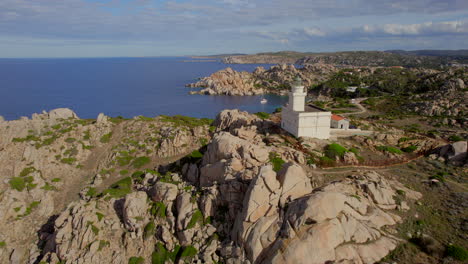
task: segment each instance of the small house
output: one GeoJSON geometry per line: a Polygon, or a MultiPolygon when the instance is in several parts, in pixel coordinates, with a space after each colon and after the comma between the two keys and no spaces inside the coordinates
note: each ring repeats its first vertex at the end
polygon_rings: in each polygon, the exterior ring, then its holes
{"type": "Polygon", "coordinates": [[[345,130],[349,129],[349,120],[341,116],[334,114],[332,114],[331,117],[331,128],[339,129],[343,129],[345,130]]]}

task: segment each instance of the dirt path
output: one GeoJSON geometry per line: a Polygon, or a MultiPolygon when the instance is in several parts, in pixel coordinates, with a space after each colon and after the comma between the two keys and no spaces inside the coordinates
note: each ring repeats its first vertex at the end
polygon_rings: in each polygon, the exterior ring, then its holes
{"type": "Polygon", "coordinates": [[[360,103],[363,101],[367,99],[368,98],[357,98],[350,100],[350,102],[356,105],[360,110],[361,111],[353,112],[343,113],[339,115],[345,115],[343,116],[350,115],[358,115],[363,114],[368,112],[368,110],[360,103]],[[351,101],[354,100],[354,102],[351,101]]]}

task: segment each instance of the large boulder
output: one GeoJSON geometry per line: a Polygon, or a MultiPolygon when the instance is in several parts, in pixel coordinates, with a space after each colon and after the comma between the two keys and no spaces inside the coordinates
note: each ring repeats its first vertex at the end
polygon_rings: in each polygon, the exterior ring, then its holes
{"type": "Polygon", "coordinates": [[[460,165],[466,163],[468,158],[467,151],[467,145],[468,147],[467,141],[458,141],[435,149],[433,153],[438,155],[438,156],[442,157],[446,160],[457,165],[460,165]]]}
{"type": "Polygon", "coordinates": [[[131,193],[125,196],[125,202],[123,208],[123,218],[126,229],[132,232],[142,228],[143,220],[147,214],[148,210],[147,199],[147,193],[140,191],[138,192],[131,193]]]}
{"type": "Polygon", "coordinates": [[[74,118],[78,118],[78,117],[75,112],[70,109],[66,108],[59,108],[51,110],[48,114],[50,119],[65,119],[74,118]]]}
{"type": "Polygon", "coordinates": [[[312,188],[310,180],[307,176],[302,168],[298,165],[291,162],[284,165],[282,169],[278,174],[277,178],[281,185],[281,204],[283,205],[290,201],[302,196],[308,194],[312,191],[312,188]]]}
{"type": "Polygon", "coordinates": [[[171,183],[159,182],[158,182],[151,188],[150,193],[151,199],[156,202],[166,201],[170,201],[169,202],[173,201],[177,198],[178,190],[177,185],[171,183]]]}
{"type": "MultiPolygon", "coordinates": [[[[397,192],[392,187],[399,188],[405,188],[395,182],[389,182],[376,173],[363,173],[365,174],[350,177],[342,181],[334,182],[316,190],[312,193],[292,201],[288,205],[282,223],[266,225],[265,233],[273,227],[283,226],[275,240],[270,237],[267,244],[264,238],[260,244],[250,244],[253,248],[246,250],[257,253],[248,255],[250,261],[258,263],[302,263],[319,264],[331,262],[336,263],[375,263],[384,257],[401,242],[389,232],[394,225],[401,221],[400,217],[386,210],[396,208],[398,203],[394,198],[397,192]]],[[[419,193],[405,189],[410,193],[408,197],[420,197],[419,193]]],[[[261,238],[257,232],[251,234],[261,238]]],[[[266,221],[265,218],[258,221],[266,221]]]]}

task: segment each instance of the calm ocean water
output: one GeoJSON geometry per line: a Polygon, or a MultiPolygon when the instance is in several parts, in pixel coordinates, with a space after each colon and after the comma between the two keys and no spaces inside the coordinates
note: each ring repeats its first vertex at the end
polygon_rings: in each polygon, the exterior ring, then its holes
{"type": "Polygon", "coordinates": [[[195,82],[197,78],[207,76],[214,72],[229,66],[236,70],[253,71],[256,66],[270,67],[272,65],[227,65],[220,62],[182,62],[191,58],[172,57],[170,58],[102,58],[70,59],[0,59],[0,114],[8,120],[16,119],[22,116],[30,116],[34,113],[61,107],[71,108],[82,118],[96,118],[100,111],[110,116],[119,116],[130,117],[141,115],[153,117],[159,115],[183,115],[214,118],[218,112],[224,109],[236,108],[252,112],[271,112],[286,102],[287,98],[274,95],[265,95],[269,102],[264,105],[259,103],[261,96],[217,96],[189,95],[190,88],[183,87],[188,83],[195,82]]]}

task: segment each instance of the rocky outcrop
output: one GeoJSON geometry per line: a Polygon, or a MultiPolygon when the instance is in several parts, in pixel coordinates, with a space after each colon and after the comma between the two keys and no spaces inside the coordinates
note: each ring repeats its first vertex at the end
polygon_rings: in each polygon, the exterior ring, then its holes
{"type": "MultiPolygon", "coordinates": [[[[111,184],[126,175],[164,158],[170,160],[176,156],[185,155],[200,147],[203,139],[209,139],[208,124],[197,119],[193,119],[190,125],[176,123],[168,117],[164,119],[139,119],[127,120],[120,118],[111,119],[103,115],[97,121],[80,119],[70,109],[59,109],[39,114],[34,114],[32,118],[0,122],[0,242],[6,243],[0,247],[0,263],[8,263],[10,259],[24,263],[34,263],[40,252],[37,233],[41,227],[49,221],[72,201],[81,197],[85,202],[90,200],[111,184]]],[[[125,204],[118,204],[126,209],[120,210],[118,218],[127,231],[130,230],[136,234],[144,233],[142,218],[148,218],[147,214],[148,210],[146,202],[140,203],[141,198],[148,195],[141,193],[130,194],[125,204]]],[[[76,244],[71,244],[67,250],[74,251],[76,244]]],[[[162,195],[165,199],[169,199],[172,193],[162,195]]],[[[91,239],[90,231],[83,235],[91,239]]],[[[148,177],[147,181],[155,182],[148,177]]],[[[76,228],[76,223],[70,227],[76,228]]]]}
{"type": "Polygon", "coordinates": [[[468,157],[467,148],[468,144],[467,141],[459,141],[457,142],[451,143],[433,150],[431,155],[435,155],[442,159],[443,160],[455,165],[463,165],[468,163],[468,157]]]}
{"type": "Polygon", "coordinates": [[[250,73],[246,72],[239,72],[235,71],[230,68],[227,68],[214,73],[208,77],[203,78],[199,81],[193,84],[186,85],[192,87],[203,87],[205,88],[196,93],[208,95],[251,95],[262,94],[265,92],[257,86],[256,88],[253,77],[250,73]]]}
{"type": "Polygon", "coordinates": [[[468,91],[466,91],[466,84],[461,78],[453,78],[448,80],[437,90],[428,92],[420,95],[416,95],[410,98],[410,103],[407,104],[406,109],[424,116],[434,116],[443,118],[441,121],[443,125],[450,125],[462,127],[466,127],[466,121],[464,118],[468,112],[468,107],[466,103],[468,100],[468,91]]]}
{"type": "Polygon", "coordinates": [[[291,64],[281,64],[273,66],[267,70],[262,67],[257,67],[252,73],[235,71],[230,68],[225,69],[217,72],[208,77],[204,77],[199,82],[186,85],[189,87],[203,87],[204,89],[191,93],[213,95],[253,95],[267,93],[285,94],[289,89],[289,85],[297,75],[301,77],[306,87],[325,80],[338,70],[330,65],[321,64],[313,65],[309,65],[302,68],[297,68],[291,64]]]}

